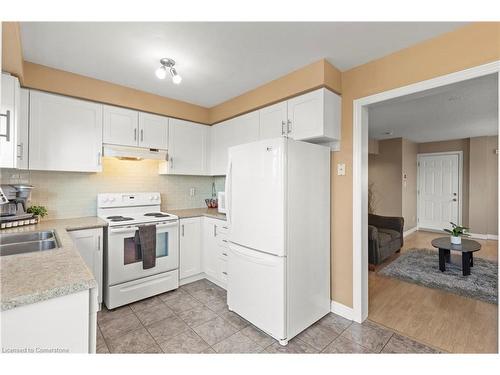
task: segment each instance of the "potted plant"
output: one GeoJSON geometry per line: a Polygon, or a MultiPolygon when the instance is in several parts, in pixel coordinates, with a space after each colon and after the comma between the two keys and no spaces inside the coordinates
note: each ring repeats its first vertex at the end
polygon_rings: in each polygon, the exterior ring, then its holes
{"type": "Polygon", "coordinates": [[[451,234],[451,243],[453,244],[457,244],[457,245],[461,244],[461,238],[463,237],[467,237],[471,236],[465,232],[467,232],[469,228],[461,226],[458,225],[452,222],[449,223],[452,225],[452,229],[444,229],[444,231],[451,234]]]}
{"type": "Polygon", "coordinates": [[[45,206],[41,206],[33,205],[26,210],[26,212],[34,215],[37,219],[37,221],[47,215],[47,210],[45,206]]]}

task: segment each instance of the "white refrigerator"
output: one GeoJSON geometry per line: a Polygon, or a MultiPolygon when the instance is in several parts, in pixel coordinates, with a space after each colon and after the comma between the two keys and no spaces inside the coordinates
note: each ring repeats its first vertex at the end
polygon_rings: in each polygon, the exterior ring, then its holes
{"type": "Polygon", "coordinates": [[[326,147],[281,137],[236,146],[229,149],[229,160],[226,178],[226,197],[229,247],[227,300],[229,308],[277,340],[284,346],[289,340],[325,315],[330,311],[330,150],[326,147]]]}

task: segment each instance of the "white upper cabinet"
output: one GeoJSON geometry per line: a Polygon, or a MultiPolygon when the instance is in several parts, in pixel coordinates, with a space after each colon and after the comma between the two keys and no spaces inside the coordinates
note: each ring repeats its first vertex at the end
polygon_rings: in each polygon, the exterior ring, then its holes
{"type": "Polygon", "coordinates": [[[260,139],[266,139],[278,137],[285,135],[287,127],[287,102],[285,101],[263,108],[259,112],[259,135],[260,139]]]}
{"type": "Polygon", "coordinates": [[[103,142],[108,144],[156,149],[167,149],[168,143],[168,117],[161,116],[113,106],[103,105],[103,142]]]}
{"type": "Polygon", "coordinates": [[[255,141],[259,139],[259,111],[255,111],[220,123],[212,126],[211,133],[211,146],[212,150],[211,165],[211,175],[225,175],[226,173],[228,158],[228,148],[234,146],[255,141]]]}
{"type": "Polygon", "coordinates": [[[300,140],[316,142],[328,142],[340,140],[341,104],[341,97],[325,88],[322,88],[300,96],[291,99],[287,101],[288,109],[288,135],[295,140],[300,140]]]}
{"type": "Polygon", "coordinates": [[[103,142],[109,144],[128,146],[138,146],[138,112],[133,110],[106,105],[103,105],[103,142]]]}
{"type": "Polygon", "coordinates": [[[29,163],[29,94],[29,90],[21,88],[20,91],[20,104],[18,113],[17,132],[17,169],[28,169],[29,163]]]}
{"type": "Polygon", "coordinates": [[[160,174],[199,175],[205,175],[209,174],[209,135],[210,127],[208,126],[182,120],[174,119],[170,119],[169,124],[169,132],[168,161],[160,163],[160,174]]]}
{"type": "Polygon", "coordinates": [[[20,88],[18,79],[13,76],[2,74],[1,79],[1,92],[0,127],[0,168],[17,168],[17,133],[19,117],[20,101],[20,88]]]}
{"type": "Polygon", "coordinates": [[[146,148],[159,149],[167,150],[168,144],[168,127],[169,121],[168,117],[161,116],[147,113],[139,112],[138,142],[138,146],[146,148]]]}
{"type": "Polygon", "coordinates": [[[211,147],[211,157],[210,170],[212,175],[225,175],[227,166],[227,154],[232,135],[231,128],[232,128],[234,119],[231,119],[211,126],[211,139],[210,143],[211,147]]]}
{"type": "Polygon", "coordinates": [[[30,108],[29,163],[30,169],[39,170],[97,172],[102,170],[101,160],[102,144],[102,105],[82,100],[30,90],[30,108]]]}

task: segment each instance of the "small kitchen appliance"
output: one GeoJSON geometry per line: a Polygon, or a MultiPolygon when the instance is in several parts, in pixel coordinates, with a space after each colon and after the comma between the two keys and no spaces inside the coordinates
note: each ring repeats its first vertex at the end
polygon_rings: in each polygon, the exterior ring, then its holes
{"type": "Polygon", "coordinates": [[[217,193],[218,199],[218,212],[222,213],[226,213],[226,198],[225,192],[219,192],[217,193]]]}
{"type": "Polygon", "coordinates": [[[179,246],[178,231],[179,227],[178,217],[161,211],[161,197],[159,192],[142,192],[140,193],[106,193],[98,194],[97,201],[97,215],[108,223],[104,255],[104,301],[107,307],[111,309],[136,301],[178,288],[179,246]],[[156,225],[156,257],[155,266],[144,270],[141,247],[138,239],[138,231],[140,225],[156,225]]]}
{"type": "Polygon", "coordinates": [[[33,186],[26,184],[14,184],[10,185],[0,185],[0,228],[2,229],[21,226],[31,224],[35,224],[37,221],[33,214],[26,213],[26,203],[30,196],[33,186]]]}

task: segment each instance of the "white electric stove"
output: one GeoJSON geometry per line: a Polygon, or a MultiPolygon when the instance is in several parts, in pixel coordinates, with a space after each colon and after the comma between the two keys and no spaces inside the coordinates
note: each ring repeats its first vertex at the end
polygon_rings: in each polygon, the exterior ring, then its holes
{"type": "Polygon", "coordinates": [[[97,215],[108,223],[104,257],[104,301],[107,307],[111,309],[178,288],[179,246],[179,230],[178,217],[161,211],[161,195],[157,192],[142,192],[140,193],[106,193],[98,194],[97,201],[97,215]],[[135,237],[140,225],[154,225],[156,229],[156,264],[154,268],[143,269],[141,247],[135,237]]]}

